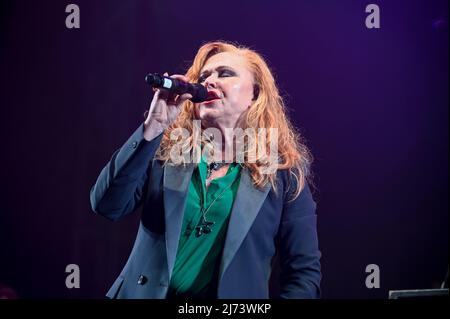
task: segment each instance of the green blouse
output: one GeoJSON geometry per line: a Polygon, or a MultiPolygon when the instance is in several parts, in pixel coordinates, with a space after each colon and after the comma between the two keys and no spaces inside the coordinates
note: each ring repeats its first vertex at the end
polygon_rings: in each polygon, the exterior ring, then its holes
{"type": "Polygon", "coordinates": [[[215,179],[210,184],[206,193],[206,185],[207,165],[202,157],[197,169],[193,173],[190,183],[177,254],[169,288],[168,298],[183,298],[187,297],[200,298],[215,298],[221,257],[228,225],[230,214],[238,187],[240,179],[241,166],[235,163],[231,163],[225,176],[215,179]],[[205,213],[206,222],[215,222],[210,226],[204,226],[200,234],[198,226],[202,219],[202,206],[205,213]]]}

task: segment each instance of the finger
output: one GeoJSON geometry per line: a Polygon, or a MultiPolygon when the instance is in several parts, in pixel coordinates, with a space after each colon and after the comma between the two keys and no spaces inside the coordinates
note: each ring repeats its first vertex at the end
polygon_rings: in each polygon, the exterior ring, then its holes
{"type": "MultiPolygon", "coordinates": [[[[161,90],[165,92],[164,93],[163,97],[167,100],[167,103],[172,104],[174,104],[178,95],[175,93],[171,92],[167,90],[161,90]]],[[[164,76],[171,78],[179,79],[178,78],[179,75],[170,75],[166,72],[165,71],[164,76]]]]}
{"type": "MultiPolygon", "coordinates": [[[[173,103],[174,104],[177,106],[179,106],[185,101],[192,98],[194,96],[190,95],[192,94],[186,93],[185,94],[177,96],[178,97],[174,98],[173,103]]],[[[169,77],[176,79],[181,80],[185,82],[189,83],[189,79],[187,76],[179,74],[174,74],[169,77]]]]}
{"type": "Polygon", "coordinates": [[[179,79],[185,82],[189,82],[189,78],[183,75],[175,74],[170,77],[172,78],[179,79]]]}
{"type": "Polygon", "coordinates": [[[191,94],[187,93],[180,95],[175,102],[176,106],[178,107],[182,105],[185,101],[192,98],[193,96],[191,94]]]}
{"type": "Polygon", "coordinates": [[[154,89],[154,94],[153,98],[156,99],[158,99],[160,97],[161,91],[158,89],[154,89]]]}

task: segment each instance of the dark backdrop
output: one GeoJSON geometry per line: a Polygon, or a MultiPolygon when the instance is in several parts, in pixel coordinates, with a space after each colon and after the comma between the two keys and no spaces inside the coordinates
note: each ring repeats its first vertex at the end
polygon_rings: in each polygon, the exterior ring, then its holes
{"type": "Polygon", "coordinates": [[[111,155],[140,124],[151,100],[151,92],[143,80],[147,72],[183,73],[204,41],[220,39],[239,42],[261,52],[270,63],[296,126],[304,135],[315,158],[314,165],[319,238],[323,257],[323,298],[386,298],[390,289],[436,288],[444,278],[448,264],[448,0],[374,1],[381,8],[381,29],[365,28],[365,7],[370,1],[212,1],[73,0],[81,9],[81,29],[67,29],[65,8],[69,1],[1,1],[0,31],[1,101],[1,142],[0,281],[16,290],[20,297],[102,298],[125,263],[133,243],[139,220],[139,212],[116,224],[91,213],[88,192],[111,155]],[[67,289],[65,285],[65,266],[74,263],[81,268],[81,289],[67,289]],[[381,289],[368,289],[365,285],[365,266],[373,263],[381,268],[381,289]]]}

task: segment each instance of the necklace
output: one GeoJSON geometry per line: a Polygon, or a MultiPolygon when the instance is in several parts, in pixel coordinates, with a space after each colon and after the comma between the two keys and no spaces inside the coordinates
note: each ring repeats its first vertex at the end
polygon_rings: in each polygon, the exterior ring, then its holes
{"type": "Polygon", "coordinates": [[[226,190],[232,186],[237,178],[236,178],[224,189],[223,189],[219,196],[215,197],[214,199],[206,209],[204,209],[204,205],[203,198],[202,196],[201,206],[202,204],[201,213],[201,218],[196,227],[195,228],[197,237],[200,237],[201,235],[210,233],[212,229],[210,228],[216,223],[213,221],[209,221],[206,219],[206,215],[216,200],[222,197],[226,190]]]}
{"type": "MultiPolygon", "coordinates": [[[[216,201],[222,197],[225,192],[232,186],[237,179],[237,176],[231,183],[224,188],[218,196],[214,198],[212,202],[211,202],[205,210],[204,203],[203,193],[201,199],[201,217],[195,228],[196,232],[195,234],[197,238],[205,234],[209,234],[212,230],[212,226],[216,223],[213,221],[207,221],[206,216],[212,206],[216,201]]],[[[189,236],[193,230],[190,225],[187,228],[186,235],[189,236]]],[[[217,164],[223,164],[219,166],[221,167],[227,164],[223,163],[214,163],[217,164]]],[[[209,169],[208,165],[208,174],[210,175],[209,169]]],[[[219,168],[213,168],[215,170],[219,168]]]]}

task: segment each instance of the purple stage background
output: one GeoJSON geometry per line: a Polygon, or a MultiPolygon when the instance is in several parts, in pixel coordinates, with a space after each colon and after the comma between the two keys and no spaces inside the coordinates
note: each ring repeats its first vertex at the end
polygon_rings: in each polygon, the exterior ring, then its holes
{"type": "Polygon", "coordinates": [[[206,41],[222,39],[250,46],[265,56],[273,70],[296,125],[304,135],[315,158],[314,166],[319,237],[323,260],[323,298],[386,298],[391,289],[438,288],[448,268],[448,138],[448,1],[361,1],[353,0],[333,1],[170,1],[124,0],[24,1],[0,2],[1,123],[2,149],[1,159],[0,282],[14,288],[21,298],[102,298],[126,262],[137,231],[139,212],[115,224],[93,214],[90,209],[89,192],[99,173],[112,154],[140,124],[151,100],[151,91],[143,80],[148,72],[184,73],[199,46],[206,41]],[[74,263],[81,267],[81,289],[66,289],[65,266],[74,263]],[[81,10],[81,29],[66,29],[65,6],[75,2],[81,10]],[[370,3],[378,4],[381,11],[381,29],[367,29],[365,7],[370,3]],[[367,264],[378,264],[381,274],[381,289],[368,289],[365,285],[367,264]]]}

